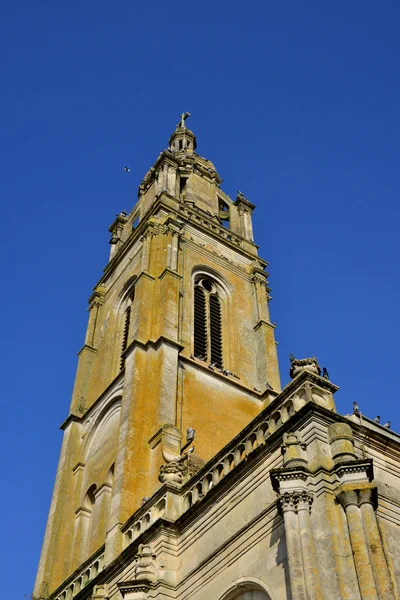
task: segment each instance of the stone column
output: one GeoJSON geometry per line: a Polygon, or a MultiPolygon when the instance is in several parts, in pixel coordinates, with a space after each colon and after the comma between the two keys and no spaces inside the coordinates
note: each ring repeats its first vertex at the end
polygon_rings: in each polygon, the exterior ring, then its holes
{"type": "Polygon", "coordinates": [[[292,600],[307,600],[307,595],[302,556],[302,549],[297,512],[297,506],[299,499],[299,494],[296,492],[286,492],[281,498],[280,502],[283,514],[287,549],[292,600]]]}
{"type": "Polygon", "coordinates": [[[358,505],[358,497],[357,490],[353,489],[343,490],[338,494],[338,499],[342,505],[345,511],[348,525],[351,545],[359,584],[362,600],[377,600],[379,599],[370,557],[360,508],[358,505]]]}
{"type": "Polygon", "coordinates": [[[310,514],[310,510],[313,499],[310,492],[304,491],[299,495],[299,500],[297,506],[298,517],[303,559],[304,571],[308,600],[323,600],[323,596],[322,592],[318,566],[316,549],[312,529],[310,514]]]}
{"type": "Polygon", "coordinates": [[[84,559],[90,530],[92,510],[82,506],[76,510],[76,516],[73,545],[73,559],[71,563],[72,569],[73,571],[81,564],[84,559]]]}
{"type": "Polygon", "coordinates": [[[90,550],[94,550],[101,545],[105,541],[110,509],[112,487],[109,483],[105,482],[95,491],[95,503],[93,509],[93,523],[91,533],[91,546],[90,550]]]}
{"type": "Polygon", "coordinates": [[[380,599],[385,600],[395,600],[395,597],[388,567],[385,555],[373,505],[373,488],[359,490],[359,501],[367,539],[370,550],[370,555],[375,575],[376,583],[380,599]]]}

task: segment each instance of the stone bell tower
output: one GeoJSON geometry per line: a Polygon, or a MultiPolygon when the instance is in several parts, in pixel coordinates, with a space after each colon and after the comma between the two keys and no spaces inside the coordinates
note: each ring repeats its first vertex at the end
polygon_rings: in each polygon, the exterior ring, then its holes
{"type": "Polygon", "coordinates": [[[104,560],[107,565],[122,551],[121,527],[141,504],[143,498],[152,496],[160,486],[158,477],[161,466],[172,462],[180,453],[183,432],[189,427],[196,429],[195,451],[206,462],[277,396],[280,385],[274,330],[269,318],[266,264],[258,255],[252,232],[252,213],[255,208],[240,191],[234,201],[220,189],[221,180],[212,162],[196,153],[196,136],[185,125],[189,114],[185,112],[170,138],[168,148],[162,152],[139,186],[138,201],[130,213],[121,212],[110,226],[111,240],[110,260],[89,301],[89,319],[85,342],[79,353],[79,362],[69,415],[63,424],[64,438],[34,593],[46,597],[101,547],[105,545],[104,560]]]}

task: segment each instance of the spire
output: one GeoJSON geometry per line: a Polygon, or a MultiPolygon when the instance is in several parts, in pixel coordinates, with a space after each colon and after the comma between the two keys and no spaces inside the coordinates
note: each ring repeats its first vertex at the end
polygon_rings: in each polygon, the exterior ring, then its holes
{"type": "Polygon", "coordinates": [[[190,115],[189,111],[181,114],[180,119],[176,126],[176,128],[174,132],[171,136],[169,140],[169,149],[173,152],[180,152],[193,153],[197,146],[195,134],[191,130],[186,127],[186,120],[190,115]]]}

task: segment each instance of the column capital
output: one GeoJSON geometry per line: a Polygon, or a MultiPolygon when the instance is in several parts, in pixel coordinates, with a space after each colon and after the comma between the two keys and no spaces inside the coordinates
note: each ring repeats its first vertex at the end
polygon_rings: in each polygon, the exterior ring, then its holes
{"type": "Polygon", "coordinates": [[[281,509],[283,513],[292,511],[296,513],[300,510],[311,510],[311,506],[313,501],[313,494],[307,490],[303,490],[301,491],[297,490],[292,492],[287,491],[282,494],[279,499],[279,504],[281,509]]]}
{"type": "Polygon", "coordinates": [[[345,484],[340,487],[336,493],[336,497],[345,510],[350,505],[360,506],[363,504],[370,504],[376,506],[377,488],[375,483],[363,483],[361,482],[357,484],[345,484]]]}

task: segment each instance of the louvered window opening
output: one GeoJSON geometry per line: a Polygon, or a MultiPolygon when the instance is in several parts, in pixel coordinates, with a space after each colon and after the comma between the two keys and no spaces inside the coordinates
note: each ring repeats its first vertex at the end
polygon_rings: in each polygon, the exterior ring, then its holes
{"type": "Polygon", "coordinates": [[[196,283],[194,290],[194,356],[203,360],[219,368],[223,368],[222,331],[222,319],[221,302],[216,292],[214,284],[207,279],[202,279],[196,283]]]}
{"type": "Polygon", "coordinates": [[[120,370],[123,370],[125,366],[125,360],[124,353],[127,347],[128,343],[129,330],[130,326],[131,314],[131,306],[128,306],[125,312],[125,314],[123,334],[121,350],[120,366],[120,370]]]}

